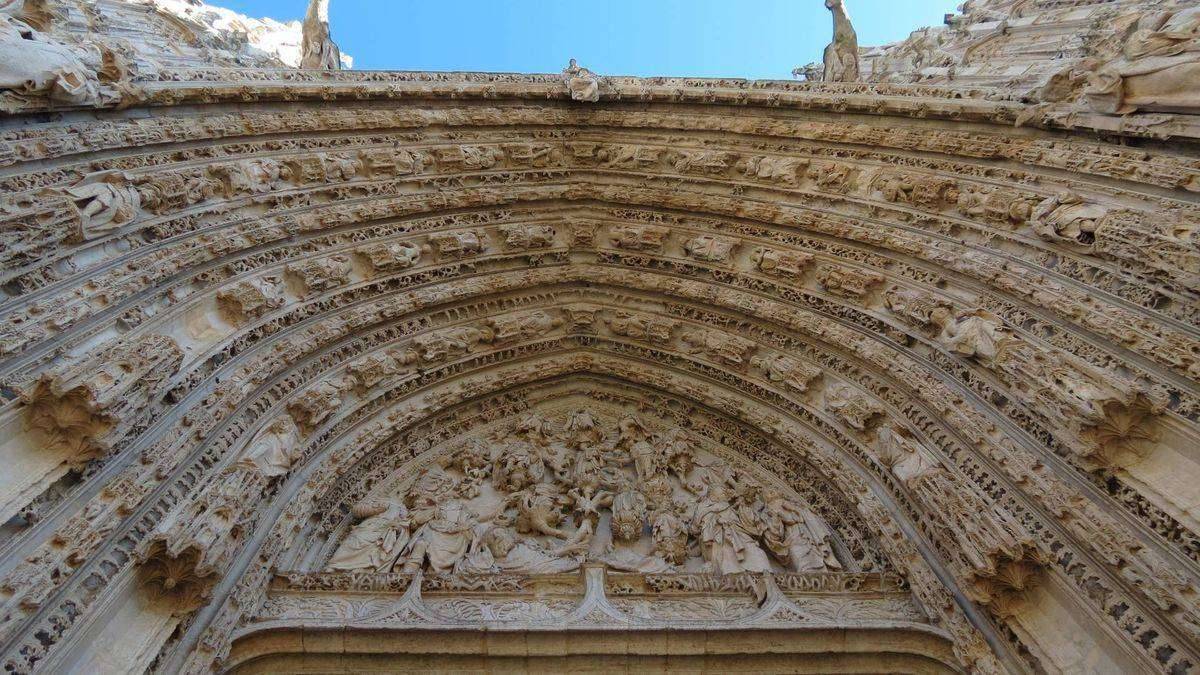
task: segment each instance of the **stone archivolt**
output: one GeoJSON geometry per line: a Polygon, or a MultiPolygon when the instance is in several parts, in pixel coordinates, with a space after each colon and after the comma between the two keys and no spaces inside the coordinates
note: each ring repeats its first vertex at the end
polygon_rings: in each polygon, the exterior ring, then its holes
{"type": "MultiPolygon", "coordinates": [[[[1028,4],[973,3],[952,30],[985,37],[963,57],[959,42],[929,32],[911,39],[926,85],[869,82],[796,83],[600,77],[576,64],[550,76],[227,69],[226,54],[191,39],[171,67],[154,64],[154,41],[124,52],[109,34],[72,32],[52,2],[0,15],[57,59],[26,89],[0,84],[13,120],[0,134],[2,453],[15,470],[0,478],[0,653],[9,671],[84,669],[113,635],[102,618],[119,608],[143,607],[145,667],[194,673],[238,664],[258,638],[309,624],[387,629],[688,627],[709,631],[841,629],[932,636],[926,655],[947,667],[985,672],[1077,669],[1087,659],[1119,669],[1187,672],[1200,662],[1200,548],[1194,490],[1200,362],[1196,120],[1185,114],[1114,116],[1078,110],[1068,123],[1047,107],[1016,132],[1020,88],[992,87],[978,59],[1028,43],[1028,4]],[[938,70],[949,57],[969,87],[938,70]],[[38,114],[72,104],[61,121],[38,114]],[[1009,32],[985,24],[1009,13],[1009,32]]],[[[1128,39],[1117,72],[1127,98],[1147,89],[1139,59],[1165,44],[1166,76],[1187,65],[1186,9],[1171,8],[1164,22],[1128,39]]],[[[182,30],[159,15],[108,2],[95,10],[120,25],[182,30]]],[[[904,55],[862,53],[861,75],[876,81],[904,55]]],[[[1038,5],[1044,33],[1058,35],[1068,13],[1038,5]]],[[[317,20],[313,53],[330,51],[317,20]]]]}

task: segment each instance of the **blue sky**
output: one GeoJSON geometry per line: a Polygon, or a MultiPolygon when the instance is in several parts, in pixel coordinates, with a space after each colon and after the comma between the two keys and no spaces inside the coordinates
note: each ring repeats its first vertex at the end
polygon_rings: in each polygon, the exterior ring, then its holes
{"type": "MultiPolygon", "coordinates": [[[[355,69],[467,70],[522,72],[559,72],[570,56],[599,74],[652,76],[657,75],[728,76],[756,78],[787,78],[792,68],[818,59],[831,34],[831,19],[821,0],[331,0],[331,21],[334,40],[355,59],[355,69]]],[[[917,27],[938,24],[962,0],[846,0],[862,46],[900,40],[917,27]]],[[[307,0],[207,0],[249,15],[286,20],[303,17],[307,0]]]]}

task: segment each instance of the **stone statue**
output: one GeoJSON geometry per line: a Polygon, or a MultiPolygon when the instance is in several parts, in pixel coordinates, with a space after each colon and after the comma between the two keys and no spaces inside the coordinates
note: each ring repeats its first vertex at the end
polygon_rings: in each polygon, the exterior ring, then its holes
{"type": "Polygon", "coordinates": [[[1124,114],[1139,110],[1190,113],[1200,111],[1200,88],[1195,85],[1200,79],[1200,7],[1187,7],[1171,12],[1147,12],[1141,16],[1136,28],[1126,40],[1118,57],[1100,67],[1090,75],[1083,91],[1083,99],[1095,112],[1124,114]]]}
{"type": "MultiPolygon", "coordinates": [[[[59,103],[81,105],[96,103],[99,98],[99,84],[95,67],[87,64],[76,49],[49,39],[20,20],[6,15],[0,15],[0,92],[7,92],[21,100],[42,96],[59,103]]],[[[5,104],[0,98],[0,108],[5,104]]]]}
{"type": "Polygon", "coordinates": [[[404,573],[415,573],[427,563],[429,571],[436,574],[452,572],[468,553],[474,540],[474,530],[479,520],[461,500],[451,499],[438,505],[435,516],[415,532],[406,551],[402,554],[405,560],[402,567],[404,573]]]}
{"type": "Polygon", "coordinates": [[[764,523],[764,541],[768,549],[785,564],[790,571],[799,572],[841,569],[841,564],[834,555],[829,543],[831,532],[823,520],[810,510],[785,498],[778,491],[769,491],[765,497],[765,506],[760,513],[764,523]]]}
{"type": "Polygon", "coordinates": [[[995,359],[1005,341],[1010,335],[1004,326],[1003,321],[999,316],[985,310],[979,309],[959,314],[954,321],[947,322],[944,327],[940,339],[953,352],[965,357],[972,357],[985,362],[995,359]]]}
{"type": "Polygon", "coordinates": [[[724,480],[706,471],[706,479],[699,494],[692,520],[692,529],[695,533],[705,560],[713,572],[720,574],[733,574],[743,572],[765,573],[770,571],[770,563],[765,553],[745,530],[731,502],[724,480]]]}
{"type": "Polygon", "coordinates": [[[1090,249],[1095,240],[1095,235],[1100,222],[1109,211],[1106,207],[1086,200],[1080,195],[1068,191],[1046,199],[1035,207],[1030,218],[1030,223],[1035,233],[1044,239],[1074,245],[1081,245],[1090,249]]]}
{"type": "Polygon", "coordinates": [[[937,520],[936,526],[949,541],[955,541],[959,549],[961,564],[973,573],[988,576],[994,575],[1002,560],[1021,560],[1028,543],[1020,526],[1011,515],[986,501],[968,484],[957,478],[941,465],[938,459],[904,427],[892,424],[880,429],[878,459],[937,520]]]}
{"type": "Polygon", "coordinates": [[[301,59],[300,68],[312,69],[337,70],[341,68],[340,50],[331,38],[328,12],[329,0],[310,0],[302,28],[301,59]]]}
{"type": "Polygon", "coordinates": [[[408,544],[410,523],[407,510],[401,500],[389,498],[381,501],[359,504],[352,510],[355,516],[364,519],[356,525],[342,542],[328,563],[328,569],[349,571],[362,570],[381,572],[390,572],[397,558],[408,544]]]}
{"type": "Polygon", "coordinates": [[[267,477],[274,477],[286,474],[292,467],[303,449],[300,443],[300,431],[290,415],[282,414],[275,418],[259,432],[247,446],[237,464],[254,470],[267,477]]]}
{"type": "Polygon", "coordinates": [[[93,174],[65,190],[75,206],[79,217],[79,230],[71,237],[76,241],[88,241],[114,230],[134,219],[140,211],[141,202],[139,193],[130,183],[128,175],[120,172],[105,172],[98,174],[93,174]]]}
{"type": "Polygon", "coordinates": [[[823,82],[854,82],[859,80],[859,65],[857,36],[846,11],[842,0],[825,0],[825,7],[831,11],[833,20],[833,40],[824,50],[823,63],[823,82]]]}
{"type": "Polygon", "coordinates": [[[578,65],[576,59],[571,58],[567,67],[563,71],[563,78],[572,100],[584,102],[599,102],[599,78],[588,69],[578,65]]]}

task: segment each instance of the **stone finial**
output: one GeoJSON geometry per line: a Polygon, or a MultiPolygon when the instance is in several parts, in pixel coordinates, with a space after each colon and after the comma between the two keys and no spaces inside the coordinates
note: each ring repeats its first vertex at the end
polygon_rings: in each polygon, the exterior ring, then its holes
{"type": "Polygon", "coordinates": [[[302,53],[300,67],[307,69],[339,70],[341,66],[340,50],[331,38],[328,15],[329,0],[310,0],[302,29],[302,53]]]}

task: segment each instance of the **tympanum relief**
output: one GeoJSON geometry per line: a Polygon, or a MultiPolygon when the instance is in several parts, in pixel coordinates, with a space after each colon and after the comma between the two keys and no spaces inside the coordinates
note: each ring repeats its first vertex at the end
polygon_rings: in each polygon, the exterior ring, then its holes
{"type": "Polygon", "coordinates": [[[603,421],[587,409],[578,409],[557,425],[535,414],[484,439],[475,439],[427,468],[410,483],[355,506],[352,513],[359,520],[344,537],[327,564],[329,570],[447,574],[542,574],[567,572],[591,561],[625,572],[727,574],[842,570],[833,548],[834,534],[822,518],[783,488],[769,486],[706,451],[682,428],[651,430],[637,417],[603,421]]]}

